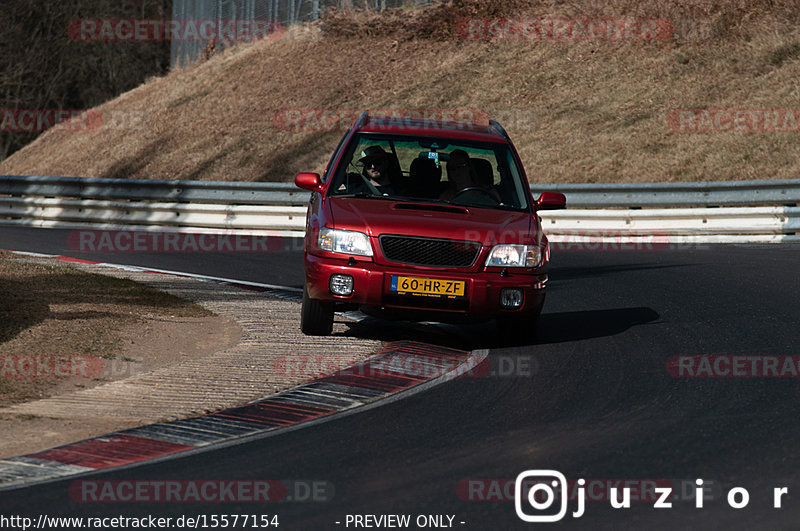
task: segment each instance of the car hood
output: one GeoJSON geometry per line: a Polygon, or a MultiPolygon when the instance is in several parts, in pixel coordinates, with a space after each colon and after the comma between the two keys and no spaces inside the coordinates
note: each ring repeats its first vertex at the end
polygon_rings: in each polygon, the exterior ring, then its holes
{"type": "Polygon", "coordinates": [[[425,203],[371,198],[341,198],[331,197],[328,202],[329,214],[335,228],[364,232],[373,237],[388,234],[475,241],[479,241],[483,245],[492,245],[496,243],[508,243],[540,241],[531,213],[435,203],[425,203]]]}

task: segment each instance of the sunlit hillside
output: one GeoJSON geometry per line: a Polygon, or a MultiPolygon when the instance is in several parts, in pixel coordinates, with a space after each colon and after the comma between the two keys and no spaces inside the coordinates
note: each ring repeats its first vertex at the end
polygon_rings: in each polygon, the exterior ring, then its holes
{"type": "Polygon", "coordinates": [[[443,112],[483,111],[507,126],[533,182],[693,181],[798,177],[800,153],[800,8],[798,2],[681,0],[674,2],[651,0],[510,2],[462,0],[428,8],[381,13],[338,12],[315,24],[295,28],[270,40],[236,46],[221,54],[147,83],[98,108],[102,121],[76,130],[49,131],[0,165],[0,173],[118,178],[289,181],[297,171],[321,171],[346,126],[364,109],[443,112]],[[655,32],[646,36],[588,38],[593,20],[628,16],[640,31],[651,20],[655,32]],[[553,34],[519,34],[520,25],[491,25],[497,17],[569,21],[553,34]]]}

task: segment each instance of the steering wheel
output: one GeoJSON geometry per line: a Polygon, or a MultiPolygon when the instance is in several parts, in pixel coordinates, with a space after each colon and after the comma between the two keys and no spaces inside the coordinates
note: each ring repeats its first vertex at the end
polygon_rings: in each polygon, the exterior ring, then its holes
{"type": "Polygon", "coordinates": [[[478,192],[492,199],[494,202],[499,204],[499,201],[492,195],[490,191],[482,187],[478,186],[470,186],[457,191],[451,199],[451,201],[456,199],[459,196],[465,193],[472,192],[478,192]]]}

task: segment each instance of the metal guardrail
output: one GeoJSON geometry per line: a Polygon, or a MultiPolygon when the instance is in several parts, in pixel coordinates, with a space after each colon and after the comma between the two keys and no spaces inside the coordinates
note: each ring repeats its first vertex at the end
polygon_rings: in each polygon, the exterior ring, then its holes
{"type": "MultiPolygon", "coordinates": [[[[0,195],[30,195],[89,199],[152,200],[184,202],[219,202],[240,204],[305,205],[309,192],[296,188],[293,183],[278,183],[115,179],[25,176],[0,176],[0,195]]],[[[695,207],[800,205],[800,179],[794,180],[732,181],[688,183],[551,184],[534,184],[530,187],[535,194],[547,191],[557,191],[568,195],[570,207],[593,208],[680,207],[695,207]]]]}
{"type": "Polygon", "coordinates": [[[627,183],[605,184],[553,184],[531,185],[533,192],[554,191],[564,193],[568,198],[568,205],[584,208],[689,207],[762,206],[800,206],[800,179],[796,180],[761,180],[684,183],[627,183]]]}
{"type": "Polygon", "coordinates": [[[22,176],[0,176],[0,195],[57,197],[87,199],[129,200],[189,203],[210,203],[214,202],[245,205],[293,205],[300,206],[307,204],[309,192],[299,189],[292,183],[220,182],[199,181],[114,179],[59,177],[22,176]]]}
{"type": "Polygon", "coordinates": [[[80,228],[85,227],[126,230],[200,230],[245,231],[249,234],[269,234],[279,231],[295,234],[304,229],[309,193],[289,183],[214,182],[200,181],[109,179],[29,176],[0,176],[0,224],[45,227],[80,228]]]}
{"type": "MultiPolygon", "coordinates": [[[[0,176],[0,224],[48,227],[86,227],[123,230],[235,231],[251,234],[303,234],[309,192],[299,189],[292,183],[264,183],[98,179],[26,176],[0,176]]],[[[767,242],[800,240],[800,180],[694,183],[572,184],[531,185],[535,195],[547,190],[565,193],[568,199],[568,210],[540,212],[544,228],[552,241],[611,241],[620,239],[651,240],[655,237],[667,237],[672,241],[715,242],[767,242]]]]}
{"type": "Polygon", "coordinates": [[[542,212],[543,227],[551,241],[569,244],[573,242],[629,242],[650,244],[667,243],[768,243],[800,241],[800,180],[750,180],[690,183],[641,183],[532,185],[533,192],[554,191],[564,193],[567,197],[568,210],[542,212]]]}
{"type": "Polygon", "coordinates": [[[543,228],[552,242],[584,241],[629,241],[683,243],[689,242],[704,243],[720,242],[741,243],[800,241],[800,207],[722,207],[718,208],[691,208],[614,210],[591,210],[585,209],[541,212],[543,228]]]}

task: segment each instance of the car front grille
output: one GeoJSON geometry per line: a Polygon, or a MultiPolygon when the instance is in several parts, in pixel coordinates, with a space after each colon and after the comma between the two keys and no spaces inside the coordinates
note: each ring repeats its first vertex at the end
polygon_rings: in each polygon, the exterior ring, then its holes
{"type": "Polygon", "coordinates": [[[472,241],[468,241],[387,235],[380,236],[381,248],[386,259],[392,262],[414,265],[437,267],[469,267],[474,263],[481,249],[481,243],[472,241]]]}

